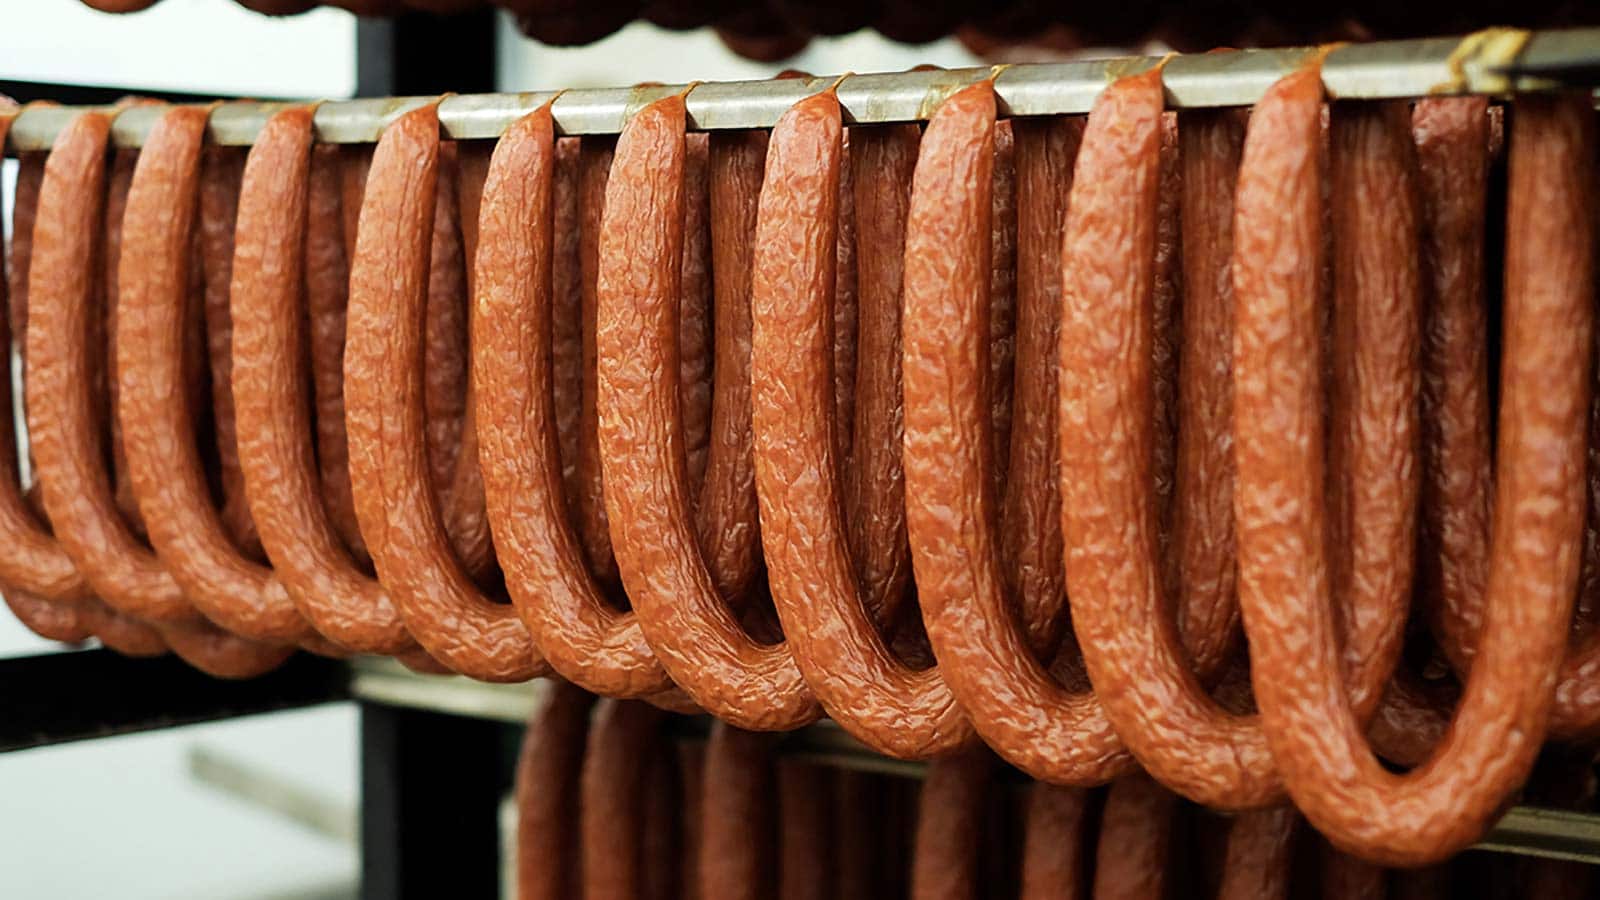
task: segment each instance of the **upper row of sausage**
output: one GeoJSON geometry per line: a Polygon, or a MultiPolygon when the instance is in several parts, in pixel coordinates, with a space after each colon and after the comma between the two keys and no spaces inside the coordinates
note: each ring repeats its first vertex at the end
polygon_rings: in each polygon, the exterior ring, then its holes
{"type": "Polygon", "coordinates": [[[645,106],[616,138],[558,139],[546,106],[490,144],[444,143],[432,105],[396,119],[373,149],[315,145],[309,105],[276,113],[249,150],[205,146],[206,107],[168,108],[140,150],[108,151],[109,112],[86,110],[20,170],[8,325],[18,337],[34,491],[23,492],[9,432],[0,445],[0,584],[13,611],[40,633],[148,654],[171,650],[213,674],[247,678],[293,652],[392,654],[414,668],[509,682],[555,673],[594,693],[707,712],[747,730],[792,730],[825,714],[881,753],[927,759],[980,739],[1035,779],[1095,785],[1139,769],[1208,807],[1248,810],[1290,800],[1340,848],[1392,865],[1437,860],[1476,840],[1526,776],[1542,742],[1600,731],[1600,646],[1586,608],[1600,576],[1600,538],[1590,524],[1595,134],[1587,95],[1326,104],[1315,63],[1277,83],[1253,109],[1164,113],[1160,68],[1114,82],[1085,117],[998,120],[991,82],[949,96],[928,124],[845,128],[832,91],[808,96],[768,131],[687,135],[682,95],[645,106]]]}
{"type": "MultiPolygon", "coordinates": [[[[1182,51],[1201,51],[1218,46],[1268,46],[1465,33],[1489,26],[1547,28],[1600,24],[1592,5],[1568,0],[1475,0],[1450,4],[1398,4],[1361,0],[1329,0],[1313,4],[1263,0],[1127,0],[1114,4],[1051,2],[1047,0],[938,0],[930,3],[913,0],[572,0],[235,0],[242,6],[266,15],[295,15],[324,5],[366,16],[389,16],[418,11],[449,16],[494,6],[508,10],[522,33],[545,44],[563,46],[592,44],[639,20],[670,30],[712,28],[727,48],[746,58],[775,62],[802,52],[815,37],[840,35],[871,28],[892,41],[921,44],[952,36],[980,57],[1001,54],[1018,45],[1059,52],[1098,47],[1134,47],[1153,40],[1182,51]]],[[[134,12],[153,6],[157,0],[82,0],[86,5],[107,12],[134,12]]]]}

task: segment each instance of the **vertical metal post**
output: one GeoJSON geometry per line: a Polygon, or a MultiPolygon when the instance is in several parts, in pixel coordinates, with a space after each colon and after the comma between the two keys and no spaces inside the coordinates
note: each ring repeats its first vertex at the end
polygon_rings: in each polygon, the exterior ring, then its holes
{"type": "Polygon", "coordinates": [[[502,726],[495,722],[369,703],[361,704],[361,780],[362,900],[404,900],[441,897],[492,898],[499,897],[499,805],[509,777],[504,761],[502,726]]]}
{"type": "Polygon", "coordinates": [[[359,19],[357,29],[357,96],[372,97],[494,92],[496,85],[496,12],[489,8],[447,16],[412,11],[391,17],[359,19]]]}

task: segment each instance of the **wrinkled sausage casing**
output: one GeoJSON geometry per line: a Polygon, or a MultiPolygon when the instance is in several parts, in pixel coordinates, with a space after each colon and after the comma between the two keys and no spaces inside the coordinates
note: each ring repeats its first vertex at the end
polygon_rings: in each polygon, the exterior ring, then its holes
{"type": "Polygon", "coordinates": [[[457,672],[486,681],[521,681],[544,673],[547,668],[514,609],[483,596],[450,542],[439,501],[432,492],[423,424],[423,359],[429,260],[439,159],[439,131],[436,106],[430,105],[406,114],[388,127],[380,139],[368,177],[352,264],[345,365],[346,421],[351,450],[351,474],[360,525],[380,577],[414,637],[432,656],[457,672]]]}
{"type": "Polygon", "coordinates": [[[787,730],[814,720],[820,711],[785,644],[759,644],[743,631],[720,595],[694,533],[675,363],[683,238],[684,101],[681,95],[654,102],[630,119],[618,143],[615,163],[608,183],[600,240],[597,327],[598,442],[605,482],[605,501],[619,570],[647,639],[669,674],[697,704],[729,723],[752,730],[787,730]]]}
{"type": "Polygon", "coordinates": [[[757,493],[761,506],[762,535],[774,601],[802,672],[834,720],[880,752],[917,759],[945,752],[969,739],[970,729],[936,668],[913,671],[889,652],[870,613],[890,606],[872,582],[862,583],[853,564],[835,436],[832,366],[836,223],[842,129],[837,99],[830,90],[804,100],[788,111],[773,132],[758,221],[753,292],[752,401],[757,493]]]}
{"type": "Polygon", "coordinates": [[[1319,380],[1315,304],[1319,216],[1316,209],[1321,95],[1319,74],[1312,68],[1282,80],[1270,90],[1252,116],[1240,179],[1235,235],[1235,399],[1241,604],[1252,654],[1255,693],[1275,761],[1293,800],[1314,826],[1342,848],[1386,864],[1419,865],[1446,857],[1476,840],[1529,769],[1546,724],[1573,603],[1584,514],[1583,474],[1593,287],[1593,114],[1587,96],[1521,97],[1512,121],[1500,423],[1485,621],[1479,651],[1452,727],[1431,759],[1406,776],[1386,772],[1367,747],[1340,679],[1328,592],[1319,380]]]}

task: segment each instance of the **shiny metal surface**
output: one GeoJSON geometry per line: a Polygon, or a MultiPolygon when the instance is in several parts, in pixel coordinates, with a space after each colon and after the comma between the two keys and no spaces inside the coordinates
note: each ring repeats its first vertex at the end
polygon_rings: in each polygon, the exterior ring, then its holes
{"type": "MultiPolygon", "coordinates": [[[[993,76],[1002,113],[1014,116],[1087,113],[1101,90],[1113,79],[1162,64],[1169,106],[1182,109],[1252,104],[1272,83],[1318,53],[1326,52],[1322,78],[1331,97],[1347,99],[1407,98],[1442,93],[1500,94],[1600,85],[1600,28],[1537,32],[1491,29],[1465,36],[1343,45],[1325,51],[1314,48],[1247,50],[1155,57],[1129,57],[1061,63],[769,80],[525,93],[378,98],[321,103],[315,117],[318,140],[329,143],[369,143],[399,114],[438,101],[442,132],[454,139],[493,139],[524,114],[550,101],[558,130],[564,134],[616,134],[635,111],[656,99],[685,91],[690,127],[711,130],[771,127],[796,100],[835,86],[848,124],[926,120],[949,93],[976,81],[993,76]]],[[[212,116],[209,138],[218,144],[249,145],[278,104],[238,102],[217,105],[212,116]]],[[[10,150],[44,150],[80,107],[30,107],[21,112],[10,130],[10,150]]],[[[157,105],[121,110],[114,123],[113,143],[139,147],[161,109],[157,105]]]]}

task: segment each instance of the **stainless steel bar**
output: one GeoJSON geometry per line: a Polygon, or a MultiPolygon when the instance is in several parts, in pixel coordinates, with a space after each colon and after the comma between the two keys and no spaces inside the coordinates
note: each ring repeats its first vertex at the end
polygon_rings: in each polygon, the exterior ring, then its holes
{"type": "MultiPolygon", "coordinates": [[[[351,693],[359,700],[491,719],[514,724],[523,723],[546,688],[544,680],[525,685],[484,684],[460,677],[417,676],[390,660],[360,659],[352,663],[351,693]]],[[[1509,810],[1476,849],[1600,864],[1600,815],[1518,805],[1509,810]]],[[[910,777],[920,777],[925,769],[922,763],[891,759],[871,751],[830,721],[826,720],[784,735],[777,745],[780,753],[824,765],[910,777]]]]}
{"type": "MultiPolygon", "coordinates": [[[[847,123],[860,124],[925,120],[953,90],[993,75],[1002,113],[1013,116],[1086,113],[1108,82],[1162,63],[1156,57],[1128,57],[1063,63],[755,81],[507,94],[448,95],[438,101],[444,135],[458,139],[494,138],[526,113],[551,100],[556,128],[563,134],[617,134],[632,113],[654,99],[685,91],[690,126],[701,131],[771,127],[797,100],[835,85],[847,123]]],[[[1342,45],[1326,51],[1322,78],[1331,97],[1352,99],[1406,98],[1442,93],[1501,94],[1600,84],[1600,29],[1533,32],[1495,29],[1466,36],[1342,45]]],[[[1321,51],[1313,47],[1173,55],[1162,70],[1169,105],[1178,109],[1252,104],[1272,83],[1321,51]]],[[[318,140],[330,143],[374,142],[389,120],[436,98],[397,97],[322,102],[315,116],[318,140]]],[[[85,107],[30,107],[21,112],[10,130],[10,150],[46,150],[65,123],[85,107]]],[[[210,139],[219,144],[248,145],[278,104],[239,102],[219,105],[212,116],[210,139]]],[[[160,107],[130,107],[117,114],[112,138],[118,146],[140,146],[160,107]]]]}

